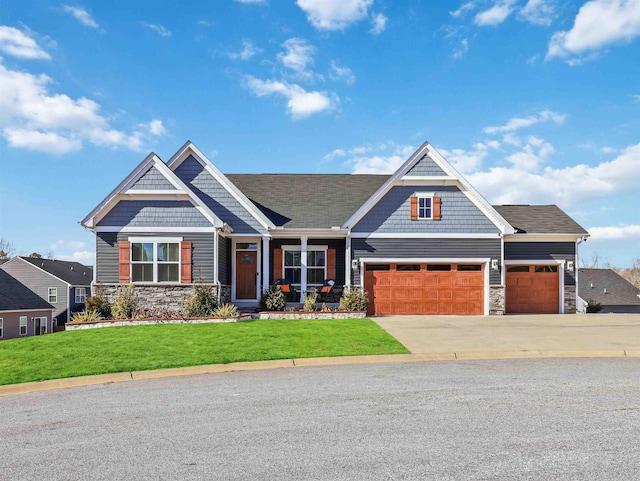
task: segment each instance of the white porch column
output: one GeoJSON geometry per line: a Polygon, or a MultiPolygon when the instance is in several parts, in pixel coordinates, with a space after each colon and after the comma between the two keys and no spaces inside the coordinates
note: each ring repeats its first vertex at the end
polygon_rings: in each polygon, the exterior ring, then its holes
{"type": "Polygon", "coordinates": [[[345,242],[346,242],[345,249],[345,287],[349,288],[351,284],[352,271],[351,268],[351,242],[350,231],[347,235],[345,242]]]}
{"type": "Polygon", "coordinates": [[[308,238],[304,235],[301,239],[301,291],[302,293],[306,292],[307,288],[307,244],[308,238]]]}
{"type": "Polygon", "coordinates": [[[270,240],[270,236],[263,236],[262,241],[262,290],[264,291],[268,290],[269,286],[269,271],[270,267],[269,260],[270,240]]]}

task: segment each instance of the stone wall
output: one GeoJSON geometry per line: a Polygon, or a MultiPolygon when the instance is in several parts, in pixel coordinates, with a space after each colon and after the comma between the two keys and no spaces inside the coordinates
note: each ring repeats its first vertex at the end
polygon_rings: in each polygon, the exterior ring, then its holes
{"type": "MultiPolygon", "coordinates": [[[[138,307],[149,309],[164,309],[181,312],[185,301],[192,292],[193,284],[171,285],[145,285],[135,284],[135,292],[138,298],[138,307]]],[[[108,302],[112,303],[118,287],[126,285],[112,284],[94,284],[92,287],[92,295],[96,295],[96,290],[102,290],[103,295],[107,298],[108,302]]],[[[217,290],[217,286],[213,285],[214,290],[217,290]]]]}
{"type": "Polygon", "coordinates": [[[576,286],[564,286],[564,314],[575,314],[577,309],[576,302],[576,286]]]}
{"type": "Polygon", "coordinates": [[[65,324],[66,330],[79,330],[100,328],[128,326],[148,325],[169,324],[202,324],[239,322],[251,320],[252,314],[243,314],[235,317],[223,318],[224,317],[217,318],[213,317],[200,319],[141,319],[119,320],[103,320],[92,322],[75,322],[65,324]]]}
{"type": "Polygon", "coordinates": [[[490,286],[489,293],[489,315],[501,315],[505,314],[505,286],[490,286]]]}
{"type": "Polygon", "coordinates": [[[366,311],[345,311],[325,312],[319,311],[311,312],[299,311],[295,312],[275,311],[267,311],[256,314],[259,319],[340,319],[348,319],[363,318],[367,317],[366,311]]]}

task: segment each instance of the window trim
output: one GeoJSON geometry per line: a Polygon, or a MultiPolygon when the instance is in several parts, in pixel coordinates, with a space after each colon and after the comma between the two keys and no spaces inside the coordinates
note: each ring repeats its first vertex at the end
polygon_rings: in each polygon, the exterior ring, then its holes
{"type": "Polygon", "coordinates": [[[0,339],[3,338],[3,318],[0,318],[0,339]]]}
{"type": "Polygon", "coordinates": [[[22,336],[26,336],[28,333],[28,316],[19,316],[19,335],[22,336]],[[24,334],[22,331],[24,326],[24,334]]]}
{"type": "Polygon", "coordinates": [[[434,220],[434,202],[435,192],[415,192],[414,195],[417,199],[417,220],[434,220]],[[430,216],[421,216],[421,211],[420,202],[424,199],[429,199],[429,204],[430,204],[429,208],[430,216]]]}
{"type": "Polygon", "coordinates": [[[151,284],[170,285],[181,284],[182,248],[183,237],[130,237],[127,239],[130,244],[129,249],[130,278],[132,283],[137,284],[151,284]],[[133,243],[143,243],[153,244],[153,259],[151,262],[147,261],[133,261],[133,243]],[[178,248],[178,261],[158,261],[158,245],[164,243],[177,244],[178,248]],[[133,266],[137,264],[152,264],[153,277],[151,281],[133,281],[133,266]],[[176,281],[158,281],[158,265],[177,265],[178,269],[178,276],[176,281]]]}
{"type": "Polygon", "coordinates": [[[78,304],[82,304],[86,303],[86,288],[82,287],[75,287],[74,289],[74,293],[75,303],[78,304]],[[80,296],[81,300],[78,300],[78,294],[79,292],[83,294],[80,296]]]}
{"type": "Polygon", "coordinates": [[[51,304],[57,304],[58,300],[58,296],[57,287],[48,287],[48,302],[51,304]],[[54,293],[52,296],[52,289],[54,293]],[[53,297],[56,300],[52,300],[53,297]]]}
{"type": "Polygon", "coordinates": [[[42,322],[43,319],[44,321],[44,334],[48,334],[48,317],[46,316],[35,316],[31,318],[31,319],[34,326],[34,335],[38,335],[35,329],[36,323],[36,319],[38,319],[42,322]]]}
{"type": "MultiPolygon", "coordinates": [[[[302,278],[302,257],[300,266],[285,266],[286,251],[302,252],[302,247],[299,245],[281,245],[282,253],[282,274],[283,278],[286,278],[285,273],[285,269],[300,269],[301,273],[300,277],[302,278]]],[[[327,277],[328,246],[324,245],[307,245],[306,253],[320,251],[324,252],[325,262],[323,267],[323,282],[327,277]]],[[[305,274],[307,274],[307,282],[308,280],[308,272],[310,269],[315,270],[320,270],[321,266],[309,266],[308,263],[305,267],[305,274]]],[[[306,282],[307,287],[320,287],[322,284],[306,282]]],[[[291,283],[295,286],[301,286],[301,283],[291,283]]]]}

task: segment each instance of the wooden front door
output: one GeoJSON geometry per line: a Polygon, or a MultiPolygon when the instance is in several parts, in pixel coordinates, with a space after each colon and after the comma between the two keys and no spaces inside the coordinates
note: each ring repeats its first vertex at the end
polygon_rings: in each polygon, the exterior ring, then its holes
{"type": "Polygon", "coordinates": [[[257,265],[257,251],[236,251],[236,299],[256,299],[257,290],[256,289],[257,265]]]}

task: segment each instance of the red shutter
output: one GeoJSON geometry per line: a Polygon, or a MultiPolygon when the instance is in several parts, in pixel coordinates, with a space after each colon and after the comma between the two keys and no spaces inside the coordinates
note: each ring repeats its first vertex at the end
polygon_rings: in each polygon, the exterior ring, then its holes
{"type": "Polygon", "coordinates": [[[441,198],[439,197],[433,197],[433,220],[437,221],[441,220],[441,198]]]}
{"type": "Polygon", "coordinates": [[[410,214],[411,220],[418,220],[418,199],[415,195],[410,198],[410,214]]]}
{"type": "Polygon", "coordinates": [[[336,249],[327,249],[327,257],[326,261],[327,265],[326,264],[327,279],[331,279],[336,280],[336,249]]]}
{"type": "Polygon", "coordinates": [[[282,278],[282,263],[283,253],[282,249],[277,248],[273,250],[273,278],[274,276],[273,283],[275,284],[278,279],[282,278]]]}
{"type": "Polygon", "coordinates": [[[181,258],[180,281],[183,284],[188,284],[192,283],[192,242],[188,241],[184,241],[180,243],[181,245],[181,258]]]}
{"type": "Polygon", "coordinates": [[[119,283],[127,283],[131,282],[130,269],[130,242],[126,241],[119,241],[119,283]]]}

